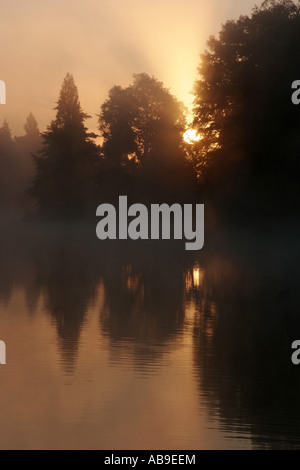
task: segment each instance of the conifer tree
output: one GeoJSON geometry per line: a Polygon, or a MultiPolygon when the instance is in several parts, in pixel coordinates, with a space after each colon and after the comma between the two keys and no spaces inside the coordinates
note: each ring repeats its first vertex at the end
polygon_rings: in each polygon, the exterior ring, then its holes
{"type": "Polygon", "coordinates": [[[68,73],[63,82],[56,108],[56,116],[49,126],[46,132],[42,134],[43,140],[43,149],[34,158],[36,170],[36,176],[30,191],[31,195],[36,198],[40,212],[45,215],[57,216],[67,219],[79,217],[88,212],[93,205],[94,191],[94,178],[97,161],[97,147],[92,139],[93,135],[88,133],[84,122],[89,116],[83,112],[79,101],[78,92],[72,75],[68,73]]]}

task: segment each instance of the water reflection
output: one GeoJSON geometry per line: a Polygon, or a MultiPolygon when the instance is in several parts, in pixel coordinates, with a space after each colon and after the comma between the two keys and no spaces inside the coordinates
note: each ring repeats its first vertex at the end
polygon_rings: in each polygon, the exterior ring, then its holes
{"type": "Polygon", "coordinates": [[[205,262],[205,283],[207,287],[200,298],[195,297],[195,306],[198,310],[200,320],[194,331],[194,357],[199,383],[199,393],[206,402],[212,416],[219,415],[222,427],[226,433],[235,432],[250,436],[254,447],[263,448],[300,448],[300,407],[298,398],[300,389],[300,378],[297,368],[290,362],[292,337],[299,336],[300,328],[299,310],[300,298],[298,286],[299,272],[299,265],[295,256],[298,252],[296,239],[289,240],[289,248],[284,237],[262,240],[261,235],[251,238],[245,238],[243,243],[239,240],[232,239],[226,250],[216,256],[212,254],[205,262]]]}
{"type": "Polygon", "coordinates": [[[35,284],[44,297],[46,311],[54,318],[57,328],[63,361],[67,369],[72,370],[76,357],[81,329],[83,325],[88,307],[94,299],[98,282],[96,267],[91,256],[87,258],[85,250],[80,249],[81,247],[69,242],[68,239],[60,238],[57,240],[51,240],[51,244],[43,251],[43,255],[35,257],[35,265],[36,275],[35,284]]]}
{"type": "MultiPolygon", "coordinates": [[[[134,359],[141,370],[149,365],[153,366],[153,361],[159,358],[168,341],[180,334],[184,318],[184,288],[181,262],[174,256],[174,252],[158,246],[147,251],[144,244],[134,250],[129,252],[117,252],[116,256],[110,261],[108,269],[102,273],[105,296],[103,308],[100,313],[100,320],[101,328],[109,337],[112,344],[130,340],[133,350],[134,359]]],[[[120,356],[123,351],[119,350],[120,356]]]]}
{"type": "MultiPolygon", "coordinates": [[[[300,406],[297,399],[300,391],[299,373],[290,360],[290,346],[300,330],[298,314],[300,301],[298,288],[299,266],[296,261],[297,237],[289,241],[289,250],[282,236],[264,239],[260,236],[231,235],[227,240],[220,236],[199,253],[185,252],[180,243],[99,243],[94,234],[94,226],[62,226],[22,224],[12,227],[2,226],[2,249],[0,253],[0,317],[8,332],[5,309],[9,302],[19,302],[20,288],[24,293],[27,310],[17,312],[23,323],[27,313],[33,326],[35,317],[49,318],[49,328],[56,331],[55,346],[62,372],[47,376],[49,362],[44,365],[46,379],[60,391],[76,377],[80,382],[94,384],[89,391],[82,385],[80,393],[84,401],[89,399],[89,406],[82,416],[87,442],[94,442],[94,437],[87,430],[87,423],[105,401],[111,414],[101,410],[101,421],[106,415],[106,428],[96,448],[112,448],[112,441],[118,447],[131,445],[120,431],[109,425],[129,407],[128,396],[133,395],[132,407],[140,398],[135,393],[137,381],[146,379],[145,392],[148,401],[141,403],[140,421],[149,431],[141,438],[138,432],[132,439],[141,439],[139,448],[157,448],[156,426],[167,426],[159,440],[164,448],[197,448],[224,448],[249,446],[261,448],[299,448],[300,428],[300,406]],[[160,401],[165,395],[168,406],[174,401],[172,412],[161,412],[160,401]],[[104,377],[111,377],[102,391],[98,367],[104,377]],[[175,438],[169,436],[173,428],[178,430],[175,438]],[[121,388],[121,395],[116,398],[116,385],[121,388]],[[117,405],[109,401],[110,394],[117,401],[117,405]],[[62,385],[62,376],[71,380],[62,385]],[[130,386],[126,384],[127,377],[131,377],[130,386]],[[93,363],[88,354],[94,353],[93,363]]],[[[62,407],[58,419],[67,422],[67,414],[62,407]]],[[[74,404],[80,396],[74,384],[74,404]]],[[[125,418],[120,427],[129,425],[125,418]]],[[[7,387],[15,388],[13,380],[7,387]]]]}

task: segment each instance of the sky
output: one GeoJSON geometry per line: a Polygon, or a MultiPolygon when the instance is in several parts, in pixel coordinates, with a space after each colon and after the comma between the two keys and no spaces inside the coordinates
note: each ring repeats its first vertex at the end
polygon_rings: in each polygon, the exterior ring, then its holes
{"type": "Polygon", "coordinates": [[[83,110],[92,116],[87,125],[92,130],[97,130],[97,116],[110,88],[115,85],[128,86],[132,81],[132,74],[144,72],[159,79],[182,102],[191,110],[193,98],[191,91],[196,78],[201,54],[210,35],[216,35],[227,20],[236,19],[241,15],[249,15],[253,7],[262,2],[254,0],[84,0],[7,0],[1,3],[0,20],[0,79],[6,82],[6,105],[0,105],[0,124],[6,117],[14,135],[24,135],[23,127],[27,116],[31,111],[35,116],[42,132],[56,115],[54,109],[65,74],[69,72],[73,74],[83,110]]]}

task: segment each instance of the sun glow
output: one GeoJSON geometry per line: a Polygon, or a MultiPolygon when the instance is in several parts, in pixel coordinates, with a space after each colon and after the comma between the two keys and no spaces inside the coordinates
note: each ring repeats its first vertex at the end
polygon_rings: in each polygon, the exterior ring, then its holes
{"type": "Polygon", "coordinates": [[[192,129],[190,128],[184,133],[183,137],[185,142],[189,143],[187,144],[192,144],[201,140],[201,135],[197,133],[197,131],[196,129],[192,129]]]}

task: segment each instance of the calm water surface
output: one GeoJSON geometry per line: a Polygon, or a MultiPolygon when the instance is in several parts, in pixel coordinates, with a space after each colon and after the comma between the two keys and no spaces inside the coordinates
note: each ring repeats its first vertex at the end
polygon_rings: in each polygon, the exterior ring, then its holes
{"type": "Polygon", "coordinates": [[[7,349],[7,366],[0,366],[0,449],[212,449],[300,448],[300,368],[291,364],[291,342],[300,338],[298,233],[292,230],[249,234],[245,230],[224,235],[216,231],[206,234],[205,248],[199,252],[186,252],[183,245],[177,243],[101,242],[95,237],[95,227],[74,226],[68,227],[29,223],[1,223],[0,271],[0,339],[5,341],[7,349]]]}

